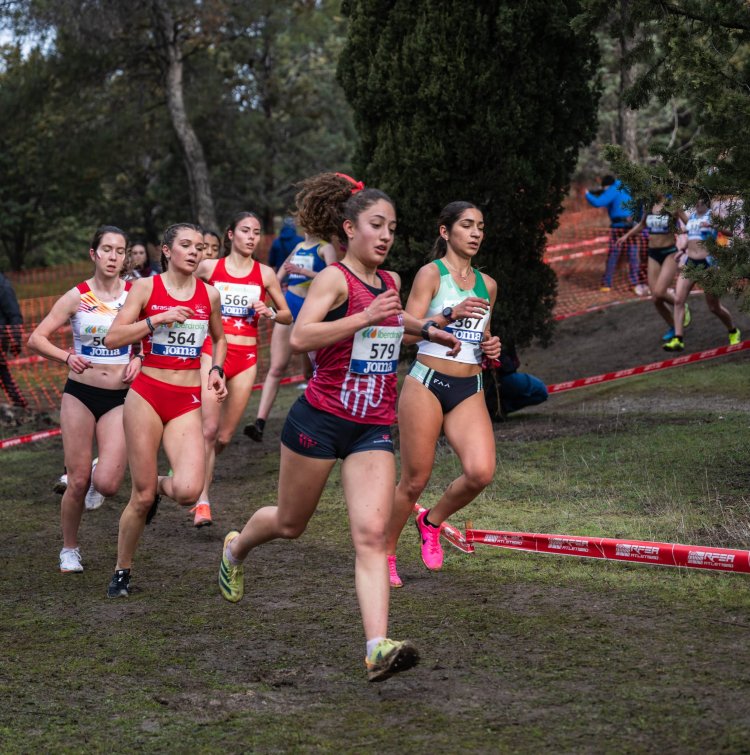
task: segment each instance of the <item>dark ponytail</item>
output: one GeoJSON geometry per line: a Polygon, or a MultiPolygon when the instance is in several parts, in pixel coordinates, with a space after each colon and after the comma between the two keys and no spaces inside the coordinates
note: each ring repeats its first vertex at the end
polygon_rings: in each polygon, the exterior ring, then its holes
{"type": "MultiPolygon", "coordinates": [[[[454,201],[445,206],[442,210],[438,218],[438,229],[444,227],[450,232],[452,227],[466,210],[473,209],[478,209],[474,204],[464,201],[454,201]]],[[[434,243],[429,256],[431,260],[438,259],[444,257],[447,252],[447,241],[439,234],[434,243]]]]}

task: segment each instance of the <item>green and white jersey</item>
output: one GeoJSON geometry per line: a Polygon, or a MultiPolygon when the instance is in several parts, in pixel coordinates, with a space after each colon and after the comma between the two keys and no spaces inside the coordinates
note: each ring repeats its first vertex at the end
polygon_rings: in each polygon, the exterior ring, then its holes
{"type": "MultiPolygon", "coordinates": [[[[422,340],[418,344],[418,353],[470,364],[481,364],[483,356],[480,346],[490,318],[490,310],[481,319],[467,318],[456,320],[445,327],[445,331],[453,334],[461,343],[461,349],[456,357],[447,357],[448,347],[422,340]]],[[[448,269],[441,259],[434,261],[440,272],[440,285],[436,294],[431,301],[426,315],[428,318],[441,314],[446,307],[454,307],[466,298],[473,296],[485,299],[489,304],[490,298],[482,274],[474,268],[475,284],[471,290],[463,290],[457,285],[448,269]]]]}

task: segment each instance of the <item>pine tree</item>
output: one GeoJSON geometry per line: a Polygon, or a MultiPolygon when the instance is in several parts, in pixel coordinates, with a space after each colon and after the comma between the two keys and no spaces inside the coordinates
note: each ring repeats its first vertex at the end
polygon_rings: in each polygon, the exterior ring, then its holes
{"type": "Polygon", "coordinates": [[[391,265],[409,281],[437,234],[435,220],[442,206],[455,199],[472,201],[483,210],[487,229],[478,264],[499,282],[499,292],[493,327],[506,339],[525,346],[535,335],[544,341],[550,338],[556,282],[554,274],[542,261],[545,237],[556,225],[578,151],[595,133],[598,92],[594,77],[598,51],[590,30],[574,31],[570,21],[580,11],[578,0],[500,0],[466,3],[459,0],[347,0],[342,9],[349,18],[349,39],[339,61],[339,77],[353,110],[360,141],[354,165],[367,182],[386,191],[396,200],[399,230],[391,265]]]}

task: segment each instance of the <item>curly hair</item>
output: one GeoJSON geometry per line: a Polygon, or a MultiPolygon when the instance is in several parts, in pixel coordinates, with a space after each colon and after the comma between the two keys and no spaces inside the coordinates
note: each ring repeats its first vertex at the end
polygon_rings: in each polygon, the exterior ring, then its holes
{"type": "Polygon", "coordinates": [[[393,205],[393,201],[383,191],[368,188],[352,193],[352,182],[336,173],[329,172],[318,174],[299,183],[300,190],[295,197],[297,222],[309,235],[328,241],[335,236],[342,243],[346,238],[342,226],[345,219],[355,223],[359,215],[374,203],[382,199],[393,205]]]}

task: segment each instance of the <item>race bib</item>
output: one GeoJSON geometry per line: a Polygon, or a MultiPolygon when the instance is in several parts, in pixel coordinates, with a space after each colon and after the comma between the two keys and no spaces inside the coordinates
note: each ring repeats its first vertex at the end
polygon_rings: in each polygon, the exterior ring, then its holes
{"type": "Polygon", "coordinates": [[[98,317],[92,314],[81,316],[81,327],[79,332],[81,355],[99,362],[105,360],[114,363],[128,362],[130,349],[128,345],[115,349],[109,349],[104,346],[103,341],[108,332],[112,322],[110,317],[98,317]]]}
{"type": "Polygon", "coordinates": [[[240,284],[220,281],[213,284],[220,294],[221,304],[221,312],[223,316],[238,317],[248,319],[254,316],[253,303],[260,299],[261,292],[259,285],[240,284]]]}
{"type": "Polygon", "coordinates": [[[349,369],[351,373],[360,375],[379,374],[392,374],[397,371],[400,346],[404,331],[403,326],[368,326],[356,332],[353,337],[352,349],[349,369]]]}
{"type": "Polygon", "coordinates": [[[170,357],[196,358],[200,356],[202,346],[208,331],[208,320],[192,320],[188,319],[183,323],[175,322],[170,325],[162,325],[157,327],[151,338],[151,352],[155,355],[170,357]]]}
{"type": "Polygon", "coordinates": [[[650,232],[656,234],[663,234],[668,232],[669,228],[669,216],[663,214],[659,215],[653,214],[649,214],[646,219],[646,224],[650,232]]]}
{"type": "MultiPolygon", "coordinates": [[[[456,320],[446,325],[444,329],[447,332],[452,334],[463,343],[474,346],[478,346],[482,342],[486,328],[490,318],[490,313],[488,310],[481,319],[468,317],[456,320]]],[[[460,301],[447,302],[445,306],[456,306],[460,301]]]]}
{"type": "Polygon", "coordinates": [[[314,260],[313,256],[309,254],[305,255],[301,255],[295,254],[291,260],[291,264],[305,269],[309,271],[313,271],[314,267],[314,260]]]}

